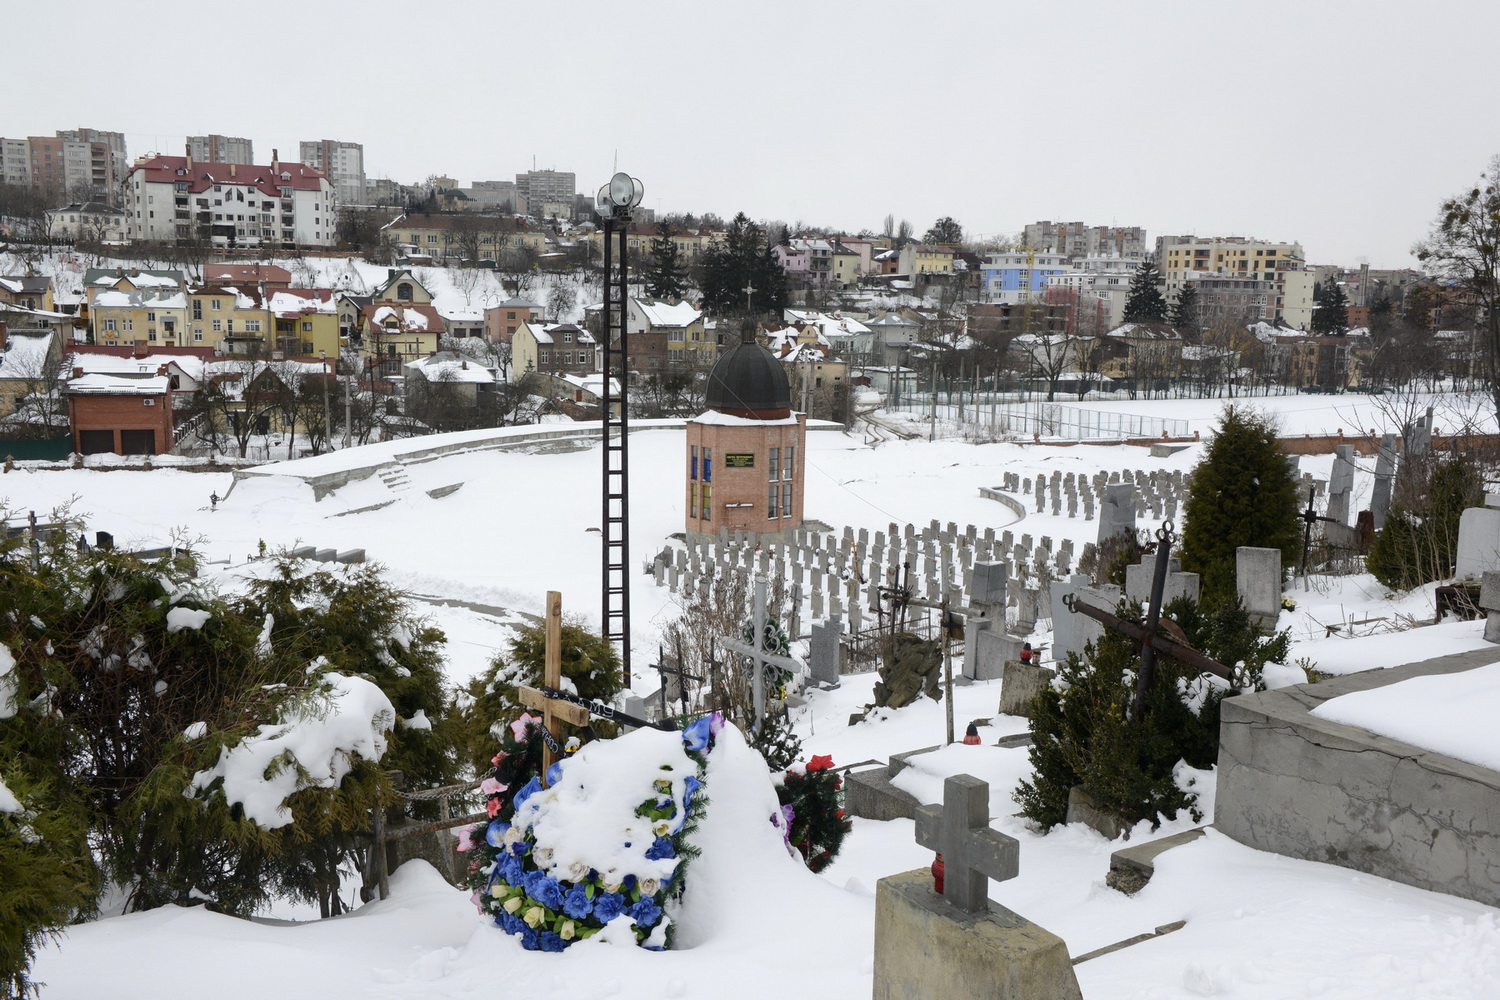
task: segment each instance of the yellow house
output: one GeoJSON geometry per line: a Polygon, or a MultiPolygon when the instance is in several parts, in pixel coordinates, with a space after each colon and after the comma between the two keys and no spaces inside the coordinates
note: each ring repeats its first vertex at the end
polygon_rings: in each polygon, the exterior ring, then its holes
{"type": "Polygon", "coordinates": [[[38,275],[20,276],[0,276],[0,303],[15,305],[28,309],[50,312],[55,311],[52,278],[38,275]]]}
{"type": "Polygon", "coordinates": [[[432,305],[377,302],[365,306],[361,312],[360,326],[363,333],[360,350],[362,355],[378,362],[404,362],[428,356],[436,352],[446,328],[442,317],[432,305]]]}
{"type": "Polygon", "coordinates": [[[285,357],[337,357],[348,340],[340,334],[340,318],[336,291],[329,289],[281,289],[269,293],[268,304],[275,326],[275,350],[282,351],[285,357]]]}
{"type": "Polygon", "coordinates": [[[190,346],[211,346],[223,354],[258,355],[271,350],[269,338],[274,329],[271,313],[258,291],[245,291],[232,286],[218,285],[204,285],[187,293],[190,346]]]}
{"type": "MultiPolygon", "coordinates": [[[[695,232],[678,230],[671,233],[669,237],[677,249],[679,261],[685,266],[693,263],[716,242],[722,240],[724,233],[705,231],[695,232]]],[[[652,253],[652,241],[661,238],[658,224],[650,223],[630,226],[626,235],[628,259],[633,262],[642,261],[652,253]]],[[[589,236],[594,258],[602,261],[603,247],[603,231],[597,231],[589,236]]]]}
{"type": "Polygon", "coordinates": [[[718,355],[717,339],[707,334],[702,312],[686,302],[671,303],[633,297],[629,300],[628,321],[631,334],[663,334],[668,363],[686,362],[695,365],[710,364],[718,355]]]}
{"type": "Polygon", "coordinates": [[[913,276],[926,273],[933,274],[951,274],[953,270],[954,251],[948,247],[915,243],[908,243],[901,249],[898,273],[913,276]]]}
{"type": "Polygon", "coordinates": [[[526,221],[509,216],[485,216],[472,213],[440,214],[411,213],[400,216],[385,227],[385,232],[395,244],[441,260],[499,260],[501,254],[526,249],[541,255],[545,245],[545,235],[526,221]]]}
{"type": "Polygon", "coordinates": [[[164,293],[153,291],[107,289],[95,292],[90,318],[95,343],[107,345],[133,344],[138,341],[165,346],[181,346],[188,343],[188,296],[180,291],[164,293]]]}

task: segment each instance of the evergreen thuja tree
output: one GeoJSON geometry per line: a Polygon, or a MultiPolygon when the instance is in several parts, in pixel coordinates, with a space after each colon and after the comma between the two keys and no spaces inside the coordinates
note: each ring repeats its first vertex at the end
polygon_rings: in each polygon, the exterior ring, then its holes
{"type": "Polygon", "coordinates": [[[1128,323],[1165,323],[1168,315],[1168,306],[1160,289],[1161,277],[1152,257],[1146,257],[1142,261],[1132,279],[1123,313],[1123,320],[1128,323]]]}
{"type": "Polygon", "coordinates": [[[1179,291],[1170,311],[1170,321],[1173,327],[1186,336],[1194,336],[1201,332],[1201,324],[1199,318],[1197,289],[1194,284],[1186,283],[1179,291]]]}
{"type": "MultiPolygon", "coordinates": [[[[461,760],[481,775],[488,768],[498,736],[492,731],[495,726],[511,722],[527,709],[521,704],[517,689],[522,686],[541,687],[544,667],[546,629],[542,622],[521,629],[511,641],[508,653],[496,656],[487,670],[470,682],[467,688],[468,704],[462,712],[461,760]]],[[[581,698],[609,703],[621,687],[621,662],[613,644],[573,622],[563,623],[560,637],[561,673],[581,698]]],[[[590,726],[599,737],[615,736],[617,728],[613,723],[596,720],[590,726]]]]}
{"type": "Polygon", "coordinates": [[[672,240],[670,227],[664,223],[659,228],[660,235],[651,241],[650,252],[644,271],[644,288],[647,295],[656,300],[669,300],[681,298],[685,291],[686,275],[677,244],[672,240]]]}
{"type": "Polygon", "coordinates": [[[1236,548],[1246,546],[1281,549],[1283,567],[1293,565],[1300,551],[1301,536],[1294,475],[1268,416],[1233,404],[1225,408],[1203,459],[1194,470],[1192,485],[1184,507],[1184,521],[1180,553],[1184,569],[1201,574],[1202,597],[1205,603],[1227,602],[1236,599],[1236,548]]]}
{"type": "Polygon", "coordinates": [[[1321,335],[1342,335],[1348,332],[1347,296],[1339,282],[1332,278],[1315,290],[1315,309],[1312,322],[1312,332],[1321,335]]]}

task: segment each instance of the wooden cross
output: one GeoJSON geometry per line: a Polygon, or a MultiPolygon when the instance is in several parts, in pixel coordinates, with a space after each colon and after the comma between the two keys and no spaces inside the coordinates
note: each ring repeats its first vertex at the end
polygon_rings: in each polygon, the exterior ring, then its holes
{"type": "Polygon", "coordinates": [[[757,726],[764,717],[766,708],[763,672],[768,665],[796,671],[801,666],[797,661],[784,654],[789,651],[769,645],[771,637],[768,633],[767,595],[768,583],[764,576],[756,575],[752,621],[752,643],[735,636],[721,637],[719,643],[729,650],[749,659],[752,676],[752,703],[757,726]]]}
{"type": "Polygon", "coordinates": [[[1146,711],[1147,697],[1153,683],[1158,651],[1197,669],[1220,677],[1238,687],[1234,671],[1191,647],[1180,629],[1171,620],[1161,620],[1162,604],[1172,545],[1175,536],[1170,519],[1156,532],[1158,543],[1151,590],[1145,623],[1131,622],[1077,600],[1072,593],[1063,597],[1064,606],[1071,612],[1080,613],[1099,621],[1108,628],[1141,642],[1141,651],[1136,690],[1131,709],[1131,719],[1140,719],[1146,711]]]}
{"type": "Polygon", "coordinates": [[[1017,877],[1019,870],[1019,846],[1017,840],[989,827],[989,788],[986,782],[967,774],[946,777],[943,806],[925,805],[918,810],[916,818],[916,838],[919,844],[942,855],[944,866],[943,898],[955,907],[968,912],[985,912],[988,908],[988,879],[1003,881],[1017,877]]]}
{"type": "Polygon", "coordinates": [[[668,676],[678,677],[679,693],[683,715],[687,715],[689,698],[686,683],[688,680],[700,682],[704,679],[700,676],[688,674],[682,667],[681,643],[679,638],[677,653],[677,666],[668,666],[661,646],[658,650],[658,663],[653,665],[659,675],[661,682],[660,696],[661,712],[664,719],[668,712],[668,676]]]}
{"type": "Polygon", "coordinates": [[[1331,522],[1338,523],[1338,519],[1317,514],[1315,506],[1316,487],[1310,487],[1307,507],[1298,517],[1304,521],[1304,536],[1301,555],[1300,572],[1305,592],[1308,587],[1308,578],[1307,574],[1312,528],[1316,522],[1331,522]]]}
{"type": "MultiPolygon", "coordinates": [[[[560,752],[554,720],[560,720],[579,727],[587,725],[590,715],[587,708],[548,696],[544,691],[527,686],[518,688],[518,697],[525,707],[541,710],[544,736],[542,783],[546,785],[546,773],[560,752]]],[[[544,670],[543,683],[546,688],[557,690],[561,682],[561,596],[559,592],[548,592],[546,602],[544,670]]]]}

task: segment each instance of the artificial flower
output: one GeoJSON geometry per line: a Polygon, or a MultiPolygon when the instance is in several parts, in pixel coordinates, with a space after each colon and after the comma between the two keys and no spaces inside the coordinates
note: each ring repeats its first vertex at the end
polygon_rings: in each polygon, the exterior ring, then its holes
{"type": "Polygon", "coordinates": [[[831,755],[818,755],[812,757],[806,764],[806,771],[810,773],[829,769],[833,767],[834,763],[831,755]]]}
{"type": "Polygon", "coordinates": [[[585,862],[574,861],[568,867],[568,879],[573,882],[581,882],[587,877],[590,870],[589,866],[585,862]]]}
{"type": "Polygon", "coordinates": [[[513,800],[514,806],[518,810],[522,807],[523,803],[533,795],[541,790],[541,784],[538,778],[533,776],[516,794],[513,800]]]}
{"type": "Polygon", "coordinates": [[[653,878],[642,878],[639,883],[639,888],[643,897],[655,897],[660,891],[661,887],[660,880],[653,878]]]}
{"type": "Polygon", "coordinates": [[[703,782],[693,775],[688,775],[684,777],[685,790],[683,802],[685,811],[691,809],[691,803],[693,795],[697,789],[702,786],[703,782]]]}
{"type": "Polygon", "coordinates": [[[699,752],[706,749],[715,731],[713,724],[713,715],[700,718],[683,730],[682,738],[689,752],[699,752]]]}
{"type": "Polygon", "coordinates": [[[644,927],[651,926],[661,917],[662,911],[653,898],[649,896],[644,896],[626,911],[637,924],[644,927]]]}
{"type": "Polygon", "coordinates": [[[575,885],[562,897],[561,909],[567,916],[578,919],[583,919],[587,917],[593,908],[593,902],[589,897],[585,888],[579,885],[575,885]]]}
{"type": "Polygon", "coordinates": [[[501,847],[504,842],[504,835],[511,825],[495,818],[488,826],[485,835],[486,843],[493,847],[501,847]]]}
{"type": "Polygon", "coordinates": [[[528,712],[523,712],[522,715],[512,722],[510,726],[514,739],[519,742],[524,742],[525,738],[525,732],[528,725],[540,723],[541,719],[531,716],[528,712]]]}
{"type": "Polygon", "coordinates": [[[514,895],[503,902],[502,907],[506,913],[513,914],[524,904],[524,896],[520,895],[514,895]]]}
{"type": "Polygon", "coordinates": [[[488,777],[481,782],[479,788],[480,793],[487,796],[497,794],[506,790],[508,787],[492,777],[488,777]]]}
{"type": "Polygon", "coordinates": [[[569,920],[564,922],[558,932],[559,937],[564,941],[573,939],[576,936],[577,926],[573,920],[569,920]]]}
{"type": "Polygon", "coordinates": [[[554,762],[547,770],[546,775],[547,782],[549,786],[558,784],[562,776],[562,760],[554,762]]]}
{"type": "Polygon", "coordinates": [[[617,892],[605,892],[595,897],[594,901],[593,916],[602,923],[607,923],[619,916],[624,910],[624,897],[617,892]]]}
{"type": "Polygon", "coordinates": [[[551,931],[545,931],[540,933],[538,942],[539,950],[546,952],[560,952],[564,950],[566,946],[559,934],[551,931]]]}
{"type": "Polygon", "coordinates": [[[492,819],[496,817],[501,807],[501,802],[499,798],[491,798],[486,801],[486,809],[488,814],[492,819]]]}
{"type": "Polygon", "coordinates": [[[658,836],[645,854],[645,857],[650,860],[658,860],[671,858],[677,855],[670,839],[658,836]]]}
{"type": "Polygon", "coordinates": [[[545,909],[541,906],[533,906],[525,912],[522,918],[528,926],[534,928],[545,919],[545,909]]]}

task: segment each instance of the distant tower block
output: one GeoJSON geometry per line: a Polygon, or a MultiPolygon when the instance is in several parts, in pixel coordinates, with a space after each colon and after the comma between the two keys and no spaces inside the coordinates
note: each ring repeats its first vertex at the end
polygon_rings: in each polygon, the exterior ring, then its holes
{"type": "Polygon", "coordinates": [[[716,537],[722,529],[750,532],[760,540],[790,540],[803,520],[804,503],[806,414],[791,411],[791,392],[783,364],[769,350],[755,342],[754,324],[746,324],[740,345],[720,357],[708,378],[705,396],[707,411],[687,423],[687,477],[686,531],[689,538],[716,537]]]}

